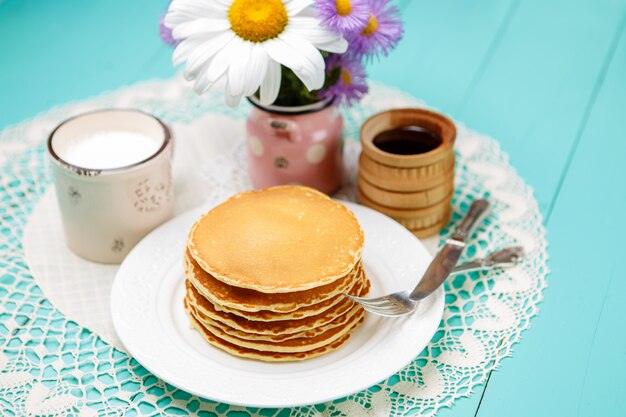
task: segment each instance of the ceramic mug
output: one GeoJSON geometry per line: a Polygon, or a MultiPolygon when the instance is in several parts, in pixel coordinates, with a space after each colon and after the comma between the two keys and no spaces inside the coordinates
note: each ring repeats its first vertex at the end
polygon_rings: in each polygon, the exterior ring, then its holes
{"type": "Polygon", "coordinates": [[[82,114],[64,121],[53,130],[48,139],[48,153],[52,163],[52,171],[67,245],[76,254],[88,260],[104,263],[119,263],[143,236],[173,215],[174,205],[171,165],[173,150],[172,136],[167,126],[157,118],[141,111],[109,109],[82,114]],[[145,159],[130,165],[114,168],[95,169],[71,164],[61,157],[63,148],[79,138],[96,133],[116,130],[143,134],[159,142],[158,150],[145,159]]]}

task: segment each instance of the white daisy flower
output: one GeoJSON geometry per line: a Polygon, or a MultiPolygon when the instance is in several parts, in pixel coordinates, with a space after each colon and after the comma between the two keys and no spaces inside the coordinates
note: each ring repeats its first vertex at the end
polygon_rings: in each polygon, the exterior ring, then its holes
{"type": "Polygon", "coordinates": [[[170,28],[175,39],[182,40],[173,53],[173,62],[175,66],[185,62],[184,75],[187,80],[195,80],[194,90],[201,95],[222,78],[226,79],[226,104],[235,107],[243,96],[250,96],[260,88],[260,99],[262,104],[271,104],[277,97],[281,81],[281,64],[291,69],[310,91],[323,87],[325,72],[325,62],[319,50],[342,54],[347,48],[347,42],[341,35],[322,28],[318,19],[310,10],[311,0],[172,0],[165,18],[165,25],[170,28]]]}

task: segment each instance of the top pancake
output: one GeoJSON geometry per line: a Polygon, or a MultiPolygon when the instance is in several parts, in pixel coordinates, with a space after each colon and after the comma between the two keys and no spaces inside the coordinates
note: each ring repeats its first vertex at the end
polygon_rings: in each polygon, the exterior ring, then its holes
{"type": "Polygon", "coordinates": [[[188,248],[192,256],[201,267],[215,278],[233,286],[269,293],[282,293],[307,290],[330,283],[348,274],[360,259],[364,237],[357,220],[350,210],[321,193],[308,187],[296,186],[278,186],[256,191],[250,191],[237,194],[207,213],[194,224],[189,235],[188,248]]]}

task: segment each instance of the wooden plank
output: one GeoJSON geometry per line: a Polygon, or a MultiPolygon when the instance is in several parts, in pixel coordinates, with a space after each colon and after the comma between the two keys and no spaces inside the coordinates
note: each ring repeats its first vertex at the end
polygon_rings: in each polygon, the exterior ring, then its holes
{"type": "Polygon", "coordinates": [[[542,212],[547,213],[578,130],[596,79],[625,6],[623,1],[603,0],[575,0],[567,2],[538,0],[529,0],[521,3],[507,31],[490,60],[455,113],[463,121],[474,129],[490,134],[499,140],[512,157],[512,161],[522,176],[534,187],[542,212]]]}
{"type": "Polygon", "coordinates": [[[507,26],[510,15],[514,9],[515,1],[509,0],[485,0],[480,2],[459,0],[414,0],[406,3],[403,13],[405,36],[396,49],[386,58],[369,66],[368,73],[372,79],[380,80],[390,85],[396,86],[424,100],[430,105],[438,108],[447,113],[454,113],[480,67],[484,57],[496,38],[498,32],[507,26]]]}
{"type": "Polygon", "coordinates": [[[158,18],[167,5],[167,0],[152,1],[146,0],[129,2],[119,1],[83,1],[73,0],[49,2],[27,2],[14,0],[0,3],[0,49],[4,54],[0,68],[0,97],[1,103],[0,126],[14,123],[57,104],[90,96],[144,79],[174,74],[169,59],[168,47],[163,45],[158,36],[158,18]],[[155,52],[164,56],[151,65],[145,65],[155,58],[155,52]]]}
{"type": "MultiPolygon", "coordinates": [[[[506,362],[501,370],[493,374],[478,416],[589,416],[620,417],[625,415],[624,394],[626,390],[626,337],[623,320],[626,291],[622,261],[626,246],[623,238],[626,234],[626,187],[623,158],[626,153],[624,115],[626,110],[626,12],[614,8],[614,19],[595,22],[597,31],[601,26],[611,24],[614,35],[607,47],[597,44],[605,53],[604,69],[597,74],[597,94],[592,94],[588,106],[590,110],[581,127],[580,138],[548,222],[551,259],[553,272],[540,315],[516,352],[515,360],[506,362]]],[[[588,20],[595,21],[593,13],[589,11],[588,20]]]]}

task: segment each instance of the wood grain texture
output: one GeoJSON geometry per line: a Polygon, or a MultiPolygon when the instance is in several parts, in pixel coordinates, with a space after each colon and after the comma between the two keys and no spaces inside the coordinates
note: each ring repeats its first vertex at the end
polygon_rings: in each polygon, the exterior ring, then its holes
{"type": "Polygon", "coordinates": [[[567,162],[568,152],[573,145],[595,87],[597,78],[624,10],[624,2],[576,0],[566,3],[552,1],[530,0],[520,4],[495,52],[472,88],[472,92],[455,112],[455,116],[473,128],[497,138],[512,156],[512,162],[522,175],[534,188],[542,211],[545,215],[549,210],[563,170],[567,162]]]}
{"type": "Polygon", "coordinates": [[[534,327],[519,346],[513,360],[506,361],[501,369],[493,375],[478,416],[597,416],[616,417],[626,415],[623,395],[626,390],[626,338],[623,321],[623,307],[626,300],[626,285],[622,264],[626,244],[623,239],[626,234],[626,177],[622,160],[626,152],[626,127],[623,122],[626,108],[626,29],[623,13],[618,34],[619,44],[615,50],[610,46],[605,71],[599,71],[598,93],[591,96],[589,117],[581,128],[581,137],[564,177],[563,183],[548,221],[552,274],[539,317],[534,322],[534,327]],[[589,216],[595,209],[602,211],[591,223],[589,216]]]}

